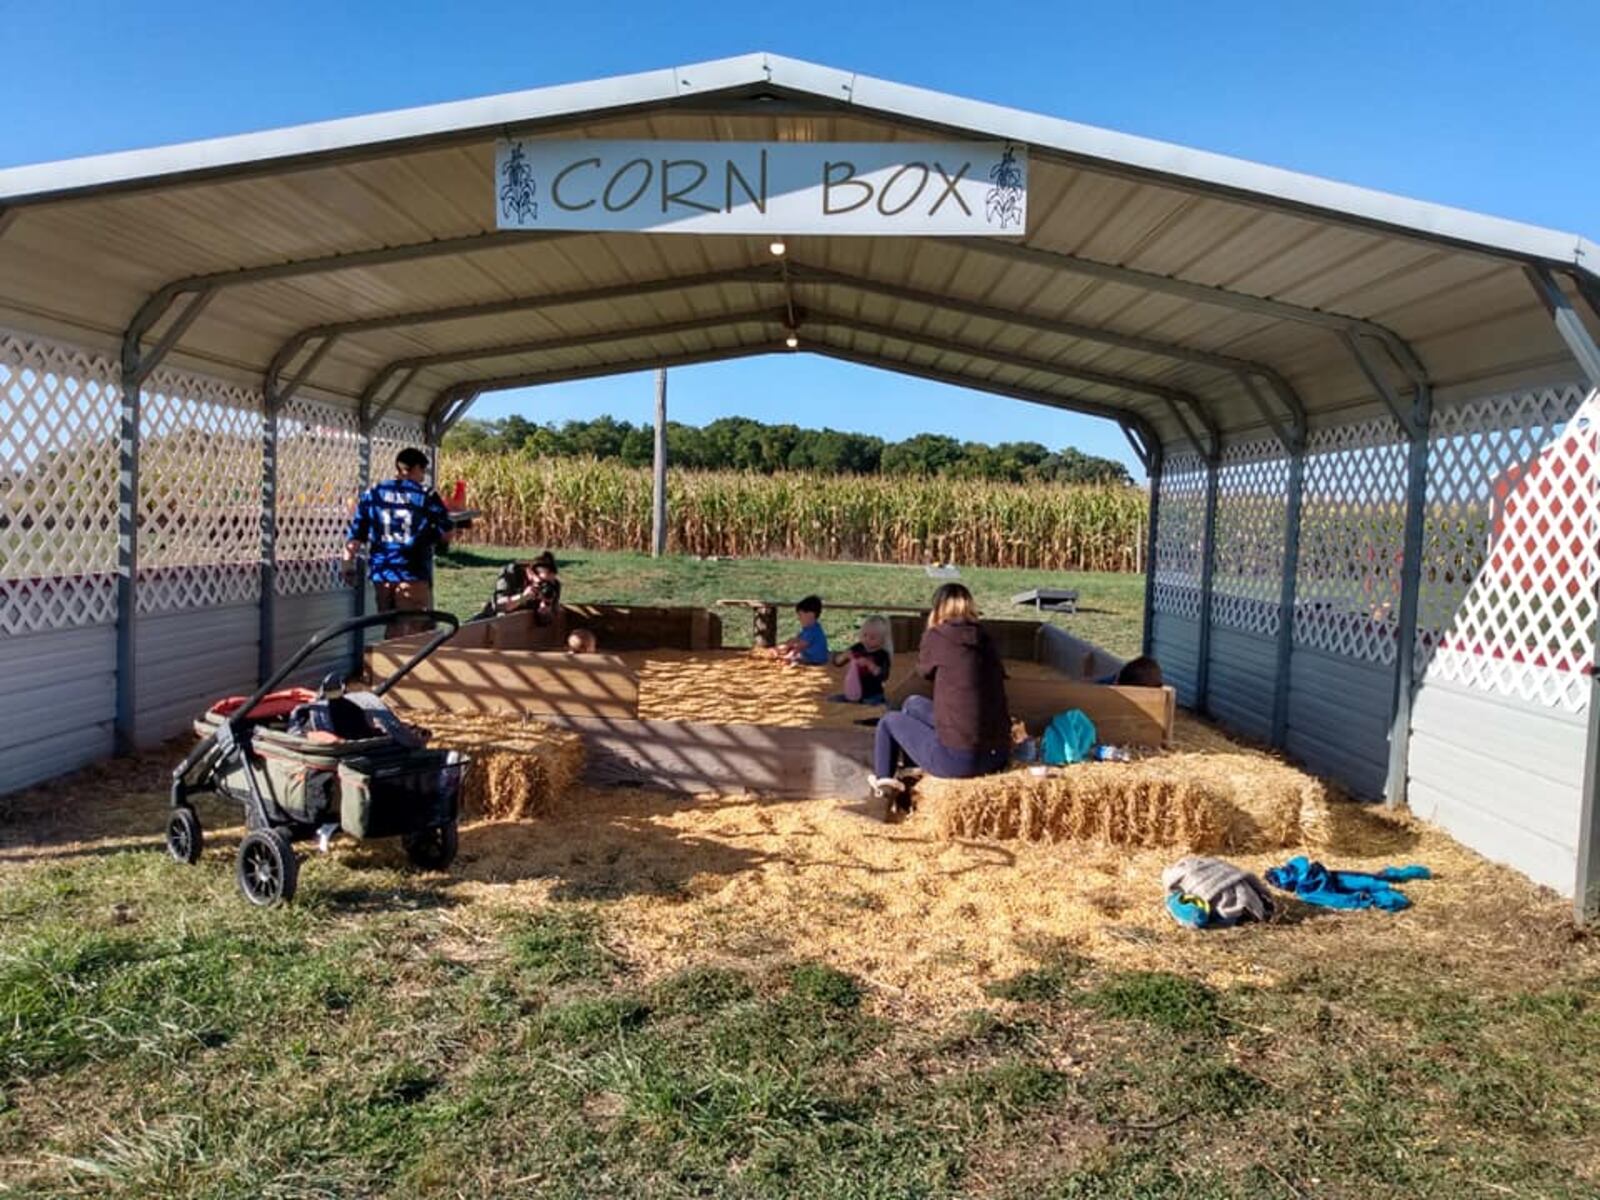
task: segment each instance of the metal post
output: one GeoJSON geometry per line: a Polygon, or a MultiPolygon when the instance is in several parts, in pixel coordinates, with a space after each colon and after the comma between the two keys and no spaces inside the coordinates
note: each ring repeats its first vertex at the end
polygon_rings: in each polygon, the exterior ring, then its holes
{"type": "Polygon", "coordinates": [[[1160,498],[1164,459],[1164,448],[1159,439],[1152,439],[1151,461],[1148,473],[1149,486],[1147,546],[1145,572],[1143,628],[1141,650],[1145,656],[1154,656],[1154,605],[1156,584],[1160,498]]]}
{"type": "MultiPolygon", "coordinates": [[[[363,495],[371,485],[372,459],[371,421],[363,419],[361,427],[361,434],[358,446],[358,495],[363,495]]],[[[358,617],[365,615],[368,583],[365,559],[358,559],[353,565],[353,616],[358,617]]],[[[349,677],[360,678],[364,672],[365,630],[356,630],[352,634],[351,661],[347,673],[349,677]]],[[[434,460],[430,454],[430,464],[434,460]]]]}
{"type": "Polygon", "coordinates": [[[1412,708],[1415,689],[1415,649],[1420,593],[1431,415],[1431,388],[1420,383],[1416,386],[1410,422],[1406,509],[1397,636],[1395,684],[1393,696],[1386,801],[1390,809],[1406,805],[1412,708]]]}
{"type": "Polygon", "coordinates": [[[1591,672],[1589,684],[1587,736],[1587,754],[1585,762],[1577,845],[1574,893],[1574,913],[1579,922],[1600,920],[1600,676],[1591,672]]]}
{"type": "Polygon", "coordinates": [[[272,675],[275,663],[277,458],[278,436],[278,406],[274,389],[269,385],[264,394],[261,491],[260,500],[260,580],[258,646],[258,683],[264,683],[272,675]]]}
{"type": "Polygon", "coordinates": [[[1209,677],[1209,663],[1212,617],[1212,598],[1215,561],[1215,531],[1218,496],[1220,445],[1206,459],[1206,488],[1202,554],[1195,709],[1202,714],[1208,713],[1209,677]]]}
{"type": "Polygon", "coordinates": [[[1286,743],[1294,634],[1294,625],[1305,458],[1305,434],[1302,428],[1289,444],[1289,470],[1284,552],[1282,561],[1279,604],[1279,626],[1276,653],[1275,690],[1271,731],[1271,745],[1282,750],[1286,743]]]}
{"type": "Polygon", "coordinates": [[[666,422],[667,368],[658,368],[656,377],[652,534],[652,557],[660,557],[665,554],[667,541],[666,473],[667,464],[666,422]]]}
{"type": "Polygon", "coordinates": [[[141,390],[142,384],[140,344],[136,335],[124,339],[121,361],[121,393],[118,500],[118,551],[116,585],[116,685],[113,746],[118,754],[131,754],[137,747],[136,711],[137,707],[136,662],[137,589],[139,527],[141,390]]]}

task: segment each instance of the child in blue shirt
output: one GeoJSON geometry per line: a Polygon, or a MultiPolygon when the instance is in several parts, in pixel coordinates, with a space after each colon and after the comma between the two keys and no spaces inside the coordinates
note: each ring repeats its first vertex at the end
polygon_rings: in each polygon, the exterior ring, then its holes
{"type": "Polygon", "coordinates": [[[799,632],[795,637],[772,648],[771,654],[792,665],[827,666],[830,660],[826,635],[820,624],[822,602],[819,596],[810,595],[797,602],[795,609],[800,626],[799,632]]]}

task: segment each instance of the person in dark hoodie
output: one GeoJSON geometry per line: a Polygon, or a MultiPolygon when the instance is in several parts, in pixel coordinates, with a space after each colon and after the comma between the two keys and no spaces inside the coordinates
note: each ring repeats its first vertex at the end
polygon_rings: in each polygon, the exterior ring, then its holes
{"type": "Polygon", "coordinates": [[[909,794],[896,772],[909,763],[936,777],[969,778],[995,772],[1008,763],[1012,730],[1004,687],[1004,670],[996,647],[979,623],[977,608],[968,588],[952,582],[935,591],[928,623],[919,651],[918,671],[933,682],[933,698],[911,696],[899,711],[885,714],[876,726],[873,774],[868,778],[876,797],[886,802],[886,817],[891,819],[909,810],[909,794]]]}

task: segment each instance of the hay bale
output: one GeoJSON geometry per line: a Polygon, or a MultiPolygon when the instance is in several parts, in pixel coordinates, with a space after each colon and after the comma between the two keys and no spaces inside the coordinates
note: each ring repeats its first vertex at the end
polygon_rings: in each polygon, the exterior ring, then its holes
{"type": "Polygon", "coordinates": [[[1094,763],[1081,765],[1042,779],[1020,770],[974,780],[923,779],[916,791],[919,808],[930,812],[940,835],[950,839],[977,837],[1045,842],[1098,841],[1121,846],[1146,848],[1179,847],[1199,852],[1221,847],[1229,821],[1226,806],[1206,786],[1139,764],[1094,763]]]}
{"type": "Polygon", "coordinates": [[[1326,784],[1271,754],[1236,741],[1192,717],[1180,713],[1171,748],[1129,763],[1087,763],[1061,769],[1042,779],[1020,769],[976,780],[925,780],[917,787],[918,803],[930,813],[939,832],[947,838],[980,837],[1034,841],[1090,840],[1134,848],[1176,847],[1194,852],[1266,851],[1295,846],[1326,846],[1337,836],[1335,810],[1326,784]]]}
{"type": "Polygon", "coordinates": [[[527,819],[551,815],[558,800],[575,786],[585,764],[582,736],[535,721],[492,715],[467,715],[428,710],[403,710],[400,718],[431,731],[430,745],[462,751],[472,757],[462,782],[462,814],[487,819],[527,819]]]}

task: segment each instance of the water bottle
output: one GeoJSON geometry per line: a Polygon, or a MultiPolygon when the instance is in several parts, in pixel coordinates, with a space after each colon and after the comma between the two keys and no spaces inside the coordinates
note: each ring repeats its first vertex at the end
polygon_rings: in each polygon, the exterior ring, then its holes
{"type": "Polygon", "coordinates": [[[1112,745],[1097,745],[1093,752],[1093,760],[1103,762],[1126,762],[1131,761],[1132,756],[1128,748],[1112,745]]]}

